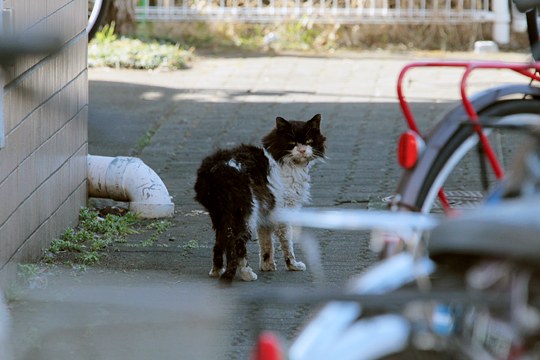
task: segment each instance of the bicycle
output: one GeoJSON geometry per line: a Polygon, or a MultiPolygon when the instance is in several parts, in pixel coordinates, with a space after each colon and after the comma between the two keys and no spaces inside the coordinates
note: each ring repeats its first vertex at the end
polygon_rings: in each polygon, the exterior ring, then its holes
{"type": "MultiPolygon", "coordinates": [[[[431,215],[399,212],[374,213],[361,210],[305,210],[280,214],[280,220],[296,226],[358,230],[373,227],[396,230],[406,240],[407,250],[380,262],[352,280],[347,289],[339,293],[325,289],[300,294],[289,289],[272,290],[255,299],[255,303],[273,301],[287,303],[325,304],[315,317],[311,319],[286,350],[287,359],[296,360],[338,359],[439,358],[445,355],[451,358],[494,359],[528,359],[540,357],[540,294],[537,290],[540,251],[540,224],[538,218],[540,204],[540,130],[534,130],[532,143],[525,147],[511,174],[501,185],[502,189],[491,194],[490,199],[498,204],[480,207],[458,218],[446,219],[431,215]]],[[[261,332],[252,359],[279,360],[284,354],[278,337],[268,332],[261,332]]],[[[540,126],[540,116],[534,120],[540,126]]]]}
{"type": "Polygon", "coordinates": [[[391,208],[395,210],[416,211],[427,213],[434,210],[437,197],[441,208],[447,213],[453,212],[456,207],[448,195],[454,188],[458,188],[457,195],[472,194],[473,206],[483,197],[492,184],[504,177],[504,156],[511,158],[512,147],[496,151],[489,138],[502,137],[501,127],[519,126],[524,117],[520,116],[510,117],[508,115],[540,114],[540,88],[533,85],[533,81],[540,81],[540,51],[536,4],[540,4],[534,1],[514,0],[520,10],[526,12],[529,39],[533,63],[517,63],[494,61],[438,61],[414,62],[404,67],[399,75],[397,89],[399,104],[409,129],[400,136],[398,147],[398,160],[404,171],[392,200],[391,208]],[[404,80],[411,70],[429,67],[463,68],[463,73],[460,86],[461,103],[446,113],[430,132],[421,133],[404,93],[404,80]],[[530,80],[530,84],[521,84],[505,85],[488,89],[472,96],[467,93],[467,83],[472,73],[483,69],[505,69],[522,75],[530,80]],[[474,183],[465,183],[460,173],[468,173],[476,169],[481,172],[474,183]]]}
{"type": "Polygon", "coordinates": [[[86,29],[88,36],[88,42],[94,37],[96,32],[99,30],[101,23],[105,17],[107,13],[108,7],[108,0],[88,0],[88,23],[86,29]]]}

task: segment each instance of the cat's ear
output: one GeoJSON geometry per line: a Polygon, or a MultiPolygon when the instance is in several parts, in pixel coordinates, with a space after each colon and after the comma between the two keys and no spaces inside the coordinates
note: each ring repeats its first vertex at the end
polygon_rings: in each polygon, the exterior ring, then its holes
{"type": "Polygon", "coordinates": [[[290,124],[288,121],[281,117],[277,117],[276,120],[276,126],[277,130],[285,130],[290,128],[290,124]]]}
{"type": "Polygon", "coordinates": [[[311,127],[316,129],[320,129],[321,115],[322,114],[316,114],[312,119],[307,122],[311,127]]]}

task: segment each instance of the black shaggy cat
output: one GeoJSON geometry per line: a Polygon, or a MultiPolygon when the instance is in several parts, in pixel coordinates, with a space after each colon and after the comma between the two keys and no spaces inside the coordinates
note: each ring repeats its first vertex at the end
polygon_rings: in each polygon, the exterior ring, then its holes
{"type": "Polygon", "coordinates": [[[317,114],[309,121],[288,121],[280,117],[276,117],[276,127],[262,139],[262,147],[244,144],[232,149],[218,151],[204,159],[198,171],[195,187],[196,198],[208,211],[217,237],[213,250],[213,265],[209,275],[228,282],[232,281],[239,266],[241,279],[245,281],[257,280],[257,276],[248,265],[247,260],[246,242],[254,235],[258,235],[260,250],[260,270],[265,271],[277,270],[274,259],[273,234],[279,239],[284,256],[286,265],[289,270],[303,271],[307,267],[295,258],[290,226],[276,224],[273,220],[273,215],[276,210],[282,208],[299,208],[310,199],[310,180],[309,169],[315,161],[324,159],[325,153],[325,138],[320,130],[321,115],[317,114]],[[224,269],[224,254],[228,262],[224,269]]]}

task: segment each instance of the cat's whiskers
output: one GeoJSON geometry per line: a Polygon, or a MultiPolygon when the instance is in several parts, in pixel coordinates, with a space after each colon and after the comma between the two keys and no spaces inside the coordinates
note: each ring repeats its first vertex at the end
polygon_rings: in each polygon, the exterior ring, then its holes
{"type": "Polygon", "coordinates": [[[313,149],[313,158],[317,158],[323,160],[327,159],[327,157],[324,152],[321,151],[316,149],[313,149]]]}

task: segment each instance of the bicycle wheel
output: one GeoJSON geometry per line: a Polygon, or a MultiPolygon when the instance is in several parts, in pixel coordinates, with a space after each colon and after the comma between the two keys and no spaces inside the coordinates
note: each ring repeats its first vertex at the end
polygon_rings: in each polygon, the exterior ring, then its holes
{"type": "MultiPolygon", "coordinates": [[[[413,203],[414,208],[422,212],[442,212],[442,207],[437,199],[437,192],[443,187],[451,207],[462,209],[471,208],[481,201],[484,195],[497,180],[491,171],[479,143],[477,134],[469,123],[465,123],[460,126],[443,146],[439,150],[426,175],[422,180],[413,203]]],[[[537,117],[540,112],[540,99],[514,99],[499,101],[480,111],[479,115],[491,143],[503,168],[507,169],[514,155],[515,151],[526,135],[522,132],[509,131],[504,128],[494,128],[498,125],[519,126],[523,118],[519,117],[513,118],[509,115],[529,115],[537,117]]]]}
{"type": "Polygon", "coordinates": [[[88,0],[88,21],[86,29],[88,36],[88,42],[92,39],[99,28],[101,22],[105,16],[108,6],[108,0],[88,0]]]}

